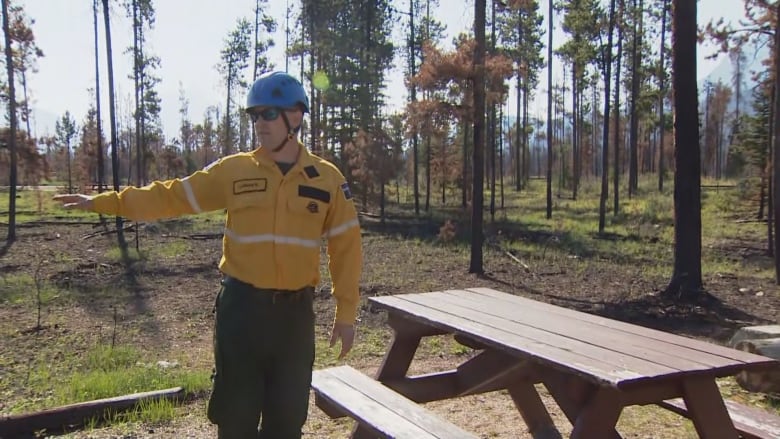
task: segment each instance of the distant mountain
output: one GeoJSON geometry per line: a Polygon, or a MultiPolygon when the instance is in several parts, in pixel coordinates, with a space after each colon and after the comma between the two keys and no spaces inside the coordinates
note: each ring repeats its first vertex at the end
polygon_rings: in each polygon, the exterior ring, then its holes
{"type": "MultiPolygon", "coordinates": [[[[743,67],[743,83],[740,109],[750,112],[751,93],[756,84],[754,77],[756,73],[767,69],[761,63],[770,56],[770,51],[768,47],[764,46],[756,48],[754,46],[745,50],[745,64],[743,67]]],[[[728,87],[733,89],[733,79],[735,75],[735,68],[729,56],[724,56],[716,66],[707,76],[699,80],[697,85],[700,98],[700,103],[703,104],[706,97],[705,84],[708,82],[714,85],[720,82],[728,87]]],[[[729,111],[732,111],[736,105],[735,96],[729,106],[729,111]]]]}

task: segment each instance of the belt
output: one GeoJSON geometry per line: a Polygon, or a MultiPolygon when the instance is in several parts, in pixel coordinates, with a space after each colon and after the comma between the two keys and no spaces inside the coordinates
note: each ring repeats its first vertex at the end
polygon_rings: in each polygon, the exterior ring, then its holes
{"type": "Polygon", "coordinates": [[[306,296],[313,296],[315,287],[311,286],[308,286],[295,290],[272,289],[255,287],[255,286],[240,280],[234,277],[225,275],[221,283],[226,286],[230,284],[240,288],[250,290],[254,293],[266,296],[274,303],[278,300],[291,301],[297,301],[306,296]]]}

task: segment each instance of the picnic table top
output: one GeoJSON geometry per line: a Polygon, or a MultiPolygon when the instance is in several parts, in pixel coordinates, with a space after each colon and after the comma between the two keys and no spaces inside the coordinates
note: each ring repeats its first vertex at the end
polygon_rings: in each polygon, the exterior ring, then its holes
{"type": "Polygon", "coordinates": [[[573,373],[595,383],[620,388],[694,376],[719,377],[730,376],[745,370],[766,370],[780,365],[777,360],[710,343],[533,300],[487,288],[467,289],[373,297],[369,299],[374,305],[402,318],[409,319],[419,324],[472,339],[483,345],[569,373],[573,373]]]}

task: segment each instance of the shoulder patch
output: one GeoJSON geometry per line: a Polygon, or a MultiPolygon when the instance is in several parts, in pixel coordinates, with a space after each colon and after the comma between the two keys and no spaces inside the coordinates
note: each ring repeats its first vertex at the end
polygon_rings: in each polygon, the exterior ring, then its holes
{"type": "Polygon", "coordinates": [[[304,171],[306,174],[308,178],[315,178],[319,176],[320,175],[315,166],[311,165],[304,167],[304,171]]]}
{"type": "Polygon", "coordinates": [[[349,186],[347,182],[343,182],[340,187],[345,197],[345,199],[349,200],[353,198],[353,196],[350,190],[349,186]]]}

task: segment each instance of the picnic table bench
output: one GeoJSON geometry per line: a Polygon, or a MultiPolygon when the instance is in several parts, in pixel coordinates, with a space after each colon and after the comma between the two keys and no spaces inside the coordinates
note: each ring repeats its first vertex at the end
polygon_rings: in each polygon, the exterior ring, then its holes
{"type": "MultiPolygon", "coordinates": [[[[467,289],[369,298],[374,306],[387,311],[388,323],[394,331],[394,338],[374,379],[410,400],[419,403],[499,390],[507,390],[530,432],[536,438],[561,437],[533,384],[543,384],[572,425],[571,438],[621,438],[615,427],[624,406],[656,404],[689,417],[700,437],[710,439],[747,437],[780,438],[777,429],[763,424],[778,418],[766,412],[763,421],[755,420],[757,411],[745,411],[733,403],[724,401],[715,380],[745,371],[760,371],[779,366],[776,360],[701,341],[544,303],[486,288],[467,289]],[[406,375],[422,337],[451,334],[461,343],[478,350],[476,354],[452,370],[415,376],[406,375]],[[729,409],[746,417],[729,417],[729,409]]],[[[342,401],[342,409],[353,406],[342,401]]]]}
{"type": "Polygon", "coordinates": [[[417,404],[349,366],[341,366],[327,369],[314,371],[312,379],[312,386],[315,390],[315,399],[318,406],[325,408],[327,414],[335,418],[349,415],[358,421],[358,427],[353,433],[353,438],[365,438],[374,437],[404,439],[477,439],[477,437],[438,417],[417,404]]]}

